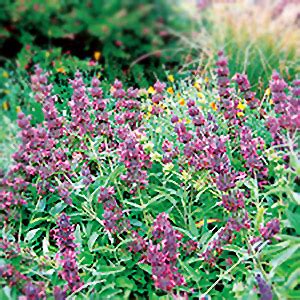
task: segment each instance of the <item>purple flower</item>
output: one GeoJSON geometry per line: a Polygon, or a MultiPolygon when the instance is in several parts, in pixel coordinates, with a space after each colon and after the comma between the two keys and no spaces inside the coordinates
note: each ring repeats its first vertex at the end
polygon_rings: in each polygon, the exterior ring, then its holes
{"type": "Polygon", "coordinates": [[[179,255],[179,241],[181,237],[172,227],[168,219],[168,215],[164,213],[159,214],[154,222],[152,234],[153,238],[148,245],[146,257],[147,262],[151,265],[152,269],[152,277],[157,288],[167,291],[172,291],[176,286],[180,286],[184,284],[185,280],[183,276],[178,272],[178,268],[176,267],[177,259],[179,255]]]}
{"type": "Polygon", "coordinates": [[[269,240],[274,237],[278,232],[279,234],[280,228],[280,221],[277,219],[273,219],[268,222],[267,223],[265,226],[261,225],[259,230],[260,232],[260,233],[265,240],[269,240]]]}
{"type": "Polygon", "coordinates": [[[43,282],[39,282],[34,284],[31,282],[29,282],[24,286],[23,291],[26,300],[37,300],[46,299],[45,288],[44,284],[43,282]]]}
{"type": "Polygon", "coordinates": [[[103,203],[103,207],[104,211],[103,215],[104,221],[104,225],[106,230],[112,233],[122,232],[126,229],[130,228],[129,220],[124,219],[122,210],[114,197],[115,192],[113,187],[107,187],[109,188],[101,187],[99,196],[98,201],[102,203],[103,203]]]}
{"type": "Polygon", "coordinates": [[[76,250],[77,246],[74,242],[74,233],[75,227],[70,222],[70,217],[63,213],[62,213],[57,221],[58,228],[53,230],[52,229],[53,236],[56,241],[59,251],[57,255],[58,261],[63,269],[59,273],[62,279],[65,280],[70,291],[73,292],[80,288],[83,284],[79,276],[78,270],[78,266],[76,260],[76,250]]]}
{"type": "Polygon", "coordinates": [[[269,286],[263,278],[258,274],[256,277],[257,284],[259,289],[260,296],[260,300],[272,300],[273,298],[273,296],[271,286],[269,286]]]}

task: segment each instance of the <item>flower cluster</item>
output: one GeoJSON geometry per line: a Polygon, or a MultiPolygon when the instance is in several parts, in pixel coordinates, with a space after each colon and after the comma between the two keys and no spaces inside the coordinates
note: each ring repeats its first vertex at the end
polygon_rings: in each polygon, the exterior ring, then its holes
{"type": "Polygon", "coordinates": [[[229,99],[231,95],[230,83],[229,76],[228,60],[227,59],[224,55],[224,51],[219,51],[218,54],[218,59],[216,64],[217,66],[217,78],[218,90],[220,98],[221,104],[226,106],[229,99]]]}
{"type": "Polygon", "coordinates": [[[70,83],[73,89],[73,93],[72,98],[69,104],[71,111],[72,122],[70,124],[70,130],[75,134],[82,136],[88,133],[93,132],[93,127],[89,113],[90,103],[88,96],[86,94],[86,89],[81,73],[77,71],[73,80],[70,80],[70,83]]]}
{"type": "Polygon", "coordinates": [[[249,218],[247,212],[240,216],[230,217],[227,222],[225,226],[218,232],[217,237],[210,242],[205,250],[201,255],[205,261],[211,265],[211,266],[215,265],[217,258],[216,253],[220,255],[223,251],[223,247],[228,244],[232,243],[235,238],[237,232],[238,232],[242,229],[250,229],[250,223],[249,218]]]}
{"type": "Polygon", "coordinates": [[[14,286],[18,284],[22,285],[24,281],[28,281],[29,280],[27,276],[24,275],[18,271],[10,264],[5,264],[7,265],[0,266],[0,278],[3,278],[7,282],[10,287],[14,286]]]}
{"type": "Polygon", "coordinates": [[[62,268],[62,269],[59,273],[62,279],[66,281],[67,283],[65,290],[69,289],[72,293],[82,286],[82,282],[79,276],[78,270],[78,266],[76,260],[76,248],[77,246],[74,242],[74,233],[75,227],[70,222],[70,217],[63,213],[60,216],[57,221],[58,228],[53,230],[53,236],[56,241],[57,246],[59,247],[59,251],[57,255],[58,261],[62,268]]]}
{"type": "Polygon", "coordinates": [[[269,240],[274,237],[278,232],[279,234],[280,228],[280,221],[277,219],[273,219],[268,222],[267,223],[265,226],[261,225],[260,230],[259,228],[260,233],[264,239],[265,240],[269,240]]]}
{"type": "Polygon", "coordinates": [[[88,89],[93,99],[92,103],[92,107],[94,111],[95,119],[94,125],[95,127],[95,134],[97,135],[101,135],[105,136],[112,139],[113,133],[110,122],[109,121],[109,115],[107,111],[106,113],[107,100],[103,99],[103,92],[101,88],[99,87],[100,83],[99,79],[95,77],[92,80],[92,87],[88,89]]]}
{"type": "Polygon", "coordinates": [[[101,187],[99,196],[98,201],[102,203],[103,203],[103,207],[104,211],[103,215],[104,221],[104,225],[107,231],[111,232],[112,233],[122,232],[125,228],[129,229],[130,227],[129,221],[124,219],[123,216],[123,212],[121,208],[118,204],[114,196],[115,194],[114,188],[112,187],[104,188],[106,187],[101,187]]]}
{"type": "Polygon", "coordinates": [[[283,129],[284,129],[292,133],[300,127],[300,123],[299,118],[300,118],[299,91],[299,87],[300,83],[298,79],[294,81],[294,87],[292,90],[292,95],[290,96],[286,95],[286,90],[288,87],[287,83],[280,76],[277,72],[273,72],[272,79],[270,82],[270,87],[272,94],[272,99],[274,103],[274,110],[277,115],[276,117],[269,117],[267,121],[267,125],[269,128],[271,133],[274,140],[274,144],[282,144],[282,140],[281,135],[283,129]]]}
{"type": "Polygon", "coordinates": [[[257,284],[259,289],[260,296],[260,300],[272,300],[273,298],[272,290],[270,286],[267,283],[262,277],[262,276],[258,274],[256,277],[257,284]]]}
{"type": "Polygon", "coordinates": [[[152,277],[155,283],[156,287],[166,291],[172,291],[176,286],[180,286],[184,284],[185,280],[183,276],[178,272],[178,268],[176,267],[177,259],[179,254],[178,250],[179,246],[179,240],[181,237],[172,227],[166,213],[160,213],[157,217],[153,225],[152,235],[153,239],[149,242],[147,251],[147,255],[146,260],[151,265],[152,269],[152,277]]]}
{"type": "Polygon", "coordinates": [[[179,150],[177,146],[175,148],[173,143],[167,140],[165,140],[162,145],[162,149],[164,153],[162,160],[162,163],[167,164],[167,163],[171,163],[175,157],[177,157],[179,154],[179,150]]]}
{"type": "Polygon", "coordinates": [[[49,74],[43,72],[39,65],[35,65],[34,72],[34,73],[31,77],[31,88],[34,93],[35,91],[35,96],[34,96],[36,101],[42,103],[46,100],[45,99],[51,95],[52,85],[47,85],[48,79],[49,74]]]}
{"type": "Polygon", "coordinates": [[[155,92],[152,97],[151,99],[153,104],[151,111],[151,114],[159,116],[163,111],[162,107],[160,105],[164,98],[164,97],[163,93],[166,86],[166,84],[159,81],[157,81],[154,85],[155,92]]]}
{"type": "Polygon", "coordinates": [[[137,89],[129,88],[126,92],[123,88],[122,83],[118,80],[116,80],[113,85],[113,95],[117,100],[115,108],[116,112],[115,119],[116,123],[121,126],[118,131],[119,136],[123,141],[130,130],[132,131],[138,128],[142,119],[143,115],[140,109],[140,103],[137,99],[139,90],[137,89]]]}
{"type": "Polygon", "coordinates": [[[249,171],[252,176],[256,176],[260,186],[267,183],[266,179],[268,175],[268,169],[262,159],[261,155],[257,154],[259,149],[263,150],[265,145],[263,139],[259,137],[254,139],[251,129],[247,126],[243,126],[240,131],[240,143],[241,153],[245,161],[245,168],[249,171]]]}
{"type": "Polygon", "coordinates": [[[118,152],[120,157],[120,161],[125,165],[126,169],[126,173],[121,175],[121,179],[131,188],[130,192],[135,193],[137,189],[143,189],[148,183],[147,176],[148,178],[147,171],[151,166],[150,155],[145,153],[144,149],[142,145],[139,141],[137,137],[137,132],[130,132],[125,139],[118,147],[118,152]]]}
{"type": "Polygon", "coordinates": [[[45,286],[46,285],[42,282],[38,282],[33,284],[31,281],[24,285],[23,292],[24,296],[20,298],[26,300],[37,300],[46,299],[45,286]]]}
{"type": "Polygon", "coordinates": [[[234,77],[235,82],[238,84],[239,89],[250,108],[254,109],[255,108],[259,106],[259,101],[256,97],[255,99],[255,93],[251,91],[251,86],[249,82],[248,78],[246,74],[241,74],[237,73],[234,77]]]}

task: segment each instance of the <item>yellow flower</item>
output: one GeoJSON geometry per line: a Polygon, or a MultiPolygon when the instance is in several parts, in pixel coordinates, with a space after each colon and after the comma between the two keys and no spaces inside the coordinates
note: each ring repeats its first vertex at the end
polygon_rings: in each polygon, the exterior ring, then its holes
{"type": "Polygon", "coordinates": [[[200,98],[204,98],[204,95],[200,92],[196,94],[198,95],[197,96],[200,98]]]}
{"type": "MultiPolygon", "coordinates": [[[[209,219],[205,222],[207,222],[207,224],[218,222],[220,222],[220,220],[218,219],[209,219]]],[[[204,220],[202,220],[198,222],[197,221],[196,225],[198,228],[203,226],[204,224],[204,220]]]]}
{"type": "Polygon", "coordinates": [[[190,124],[191,122],[191,120],[190,119],[186,119],[186,124],[190,124]]]}
{"type": "Polygon", "coordinates": [[[101,52],[99,51],[95,51],[94,53],[94,57],[97,62],[101,57],[101,52]]]}
{"type": "Polygon", "coordinates": [[[182,106],[185,105],[185,101],[184,98],[181,98],[178,103],[182,106]]]}
{"type": "Polygon", "coordinates": [[[206,76],[204,80],[206,84],[207,83],[209,82],[209,78],[207,77],[206,76]]]}
{"type": "Polygon", "coordinates": [[[6,101],[4,101],[3,104],[3,108],[4,110],[8,110],[9,108],[8,102],[6,101]]]}
{"type": "Polygon", "coordinates": [[[272,93],[271,92],[270,88],[267,88],[265,92],[265,95],[268,96],[272,93]]]}
{"type": "Polygon", "coordinates": [[[164,173],[169,172],[174,168],[174,164],[172,163],[168,163],[164,165],[163,170],[164,173]]]}
{"type": "Polygon", "coordinates": [[[174,82],[174,76],[173,75],[169,75],[168,78],[168,79],[170,82],[174,82]]]}
{"type": "Polygon", "coordinates": [[[147,120],[149,120],[151,117],[152,115],[149,111],[148,113],[143,115],[143,117],[147,120]]]}
{"type": "Polygon", "coordinates": [[[155,90],[151,85],[148,89],[148,94],[154,94],[155,92],[155,90]]]}
{"type": "Polygon", "coordinates": [[[148,108],[148,109],[149,114],[152,110],[152,105],[149,105],[148,108]]]}
{"type": "Polygon", "coordinates": [[[117,90],[112,86],[111,86],[110,91],[111,95],[112,94],[117,90]]]}
{"type": "Polygon", "coordinates": [[[2,75],[4,78],[8,78],[9,76],[8,72],[7,71],[3,71],[2,75]]]}
{"type": "Polygon", "coordinates": [[[167,92],[173,95],[174,93],[174,91],[172,87],[169,87],[167,90],[167,92]]]}
{"type": "Polygon", "coordinates": [[[240,101],[238,105],[237,104],[237,109],[239,109],[243,111],[243,109],[244,111],[246,106],[240,101]]]}
{"type": "Polygon", "coordinates": [[[21,110],[20,106],[17,106],[16,108],[16,112],[19,113],[21,112],[21,110]]]}
{"type": "Polygon", "coordinates": [[[55,70],[59,73],[65,73],[65,71],[64,67],[59,67],[61,68],[58,68],[55,70]]]}
{"type": "Polygon", "coordinates": [[[242,112],[237,112],[237,116],[239,117],[243,117],[244,115],[244,113],[242,112]]]}
{"type": "Polygon", "coordinates": [[[187,181],[191,180],[192,177],[191,174],[184,170],[183,171],[181,174],[182,179],[185,181],[187,181]]]}
{"type": "Polygon", "coordinates": [[[211,108],[215,111],[217,110],[217,106],[215,102],[211,102],[210,104],[211,108]]]}
{"type": "Polygon", "coordinates": [[[272,106],[274,103],[273,99],[270,99],[269,102],[272,106]]]}
{"type": "Polygon", "coordinates": [[[199,83],[197,81],[196,83],[195,81],[194,86],[199,92],[201,89],[201,87],[199,83]]]}

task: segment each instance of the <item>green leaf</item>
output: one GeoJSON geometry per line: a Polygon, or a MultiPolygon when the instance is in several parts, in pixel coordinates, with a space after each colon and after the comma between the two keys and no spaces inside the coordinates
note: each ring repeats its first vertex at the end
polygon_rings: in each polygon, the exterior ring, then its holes
{"type": "Polygon", "coordinates": [[[291,290],[295,288],[300,282],[300,268],[298,268],[293,272],[291,273],[285,285],[287,290],[291,290]]]}
{"type": "Polygon", "coordinates": [[[286,213],[289,220],[291,224],[294,228],[296,230],[297,234],[300,234],[300,214],[294,213],[288,210],[287,209],[286,213]]]}
{"type": "Polygon", "coordinates": [[[38,228],[37,229],[33,229],[27,232],[26,236],[25,237],[25,242],[29,242],[35,240],[38,236],[38,234],[37,233],[42,229],[38,228]]]}
{"type": "Polygon", "coordinates": [[[119,276],[116,280],[116,286],[119,287],[127,288],[131,290],[135,287],[136,287],[136,285],[134,281],[124,276],[120,277],[119,276]]]}
{"type": "Polygon", "coordinates": [[[199,233],[195,223],[191,215],[188,216],[189,223],[189,227],[191,232],[194,236],[194,237],[198,237],[199,235],[199,233]]]}
{"type": "Polygon", "coordinates": [[[141,263],[137,265],[140,266],[138,267],[145,271],[149,274],[152,274],[152,270],[151,266],[150,266],[146,264],[141,263]]]}
{"type": "Polygon", "coordinates": [[[55,216],[63,211],[65,207],[66,208],[68,206],[65,202],[61,201],[63,202],[58,203],[53,207],[50,209],[49,213],[53,216],[55,216]]]}
{"type": "Polygon", "coordinates": [[[96,241],[99,236],[99,234],[95,232],[93,232],[88,241],[88,247],[91,252],[92,250],[92,249],[96,241]]]}
{"type": "Polygon", "coordinates": [[[288,248],[284,251],[278,255],[270,261],[271,266],[273,267],[271,272],[272,272],[279,266],[283,263],[290,259],[293,254],[297,251],[300,246],[300,245],[294,245],[288,248]]]}
{"type": "Polygon", "coordinates": [[[107,266],[103,265],[102,267],[101,265],[97,268],[101,271],[96,272],[95,275],[108,275],[118,273],[123,271],[127,268],[120,266],[107,266]]]}

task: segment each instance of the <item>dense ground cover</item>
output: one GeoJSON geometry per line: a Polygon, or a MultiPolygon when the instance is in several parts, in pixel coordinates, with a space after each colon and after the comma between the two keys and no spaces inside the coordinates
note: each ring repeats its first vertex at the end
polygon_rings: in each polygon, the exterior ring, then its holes
{"type": "MultiPolygon", "coordinates": [[[[0,223],[0,299],[277,299],[299,299],[300,241],[299,178],[300,167],[299,152],[300,82],[297,76],[297,56],[294,39],[289,39],[285,48],[279,45],[285,41],[288,30],[270,36],[267,29],[252,34],[235,25],[214,6],[203,1],[201,23],[179,5],[171,10],[166,2],[157,1],[164,9],[164,21],[159,20],[158,4],[139,2],[140,12],[132,11],[132,1],[114,1],[95,10],[95,2],[72,3],[50,1],[40,5],[33,1],[6,1],[0,17],[5,26],[1,45],[5,59],[0,72],[1,111],[0,132],[0,223]],[[163,47],[171,47],[177,54],[172,57],[151,55],[163,47]],[[8,61],[6,46],[17,43],[17,48],[8,61]],[[140,29],[146,24],[150,27],[149,41],[140,29]],[[73,47],[84,40],[87,44],[79,51],[73,47]],[[97,26],[110,28],[106,36],[97,26]],[[226,51],[216,51],[221,43],[226,51]],[[182,18],[190,20],[182,26],[182,18]],[[103,22],[96,21],[101,14],[103,22]]],[[[246,6],[246,19],[251,17],[246,6]]],[[[295,25],[290,17],[292,31],[295,25]]]]}
{"type": "Polygon", "coordinates": [[[299,172],[295,135],[299,126],[299,80],[289,87],[277,73],[273,74],[269,88],[261,100],[256,98],[245,75],[237,74],[232,82],[228,77],[227,60],[220,51],[217,63],[217,78],[196,78],[192,81],[177,80],[170,74],[168,85],[158,81],[147,90],[130,89],[124,90],[121,82],[117,79],[111,87],[101,89],[98,77],[86,78],[79,72],[65,83],[66,94],[55,94],[56,87],[48,82],[48,74],[37,66],[31,77],[31,87],[35,100],[42,108],[44,121],[33,126],[29,117],[20,112],[18,116],[21,138],[19,150],[13,155],[14,163],[2,180],[1,201],[3,227],[1,245],[3,252],[1,271],[2,278],[7,285],[3,292],[9,295],[38,295],[37,299],[53,295],[57,300],[74,294],[85,298],[94,295],[104,298],[144,297],[154,299],[167,293],[176,297],[198,298],[202,295],[229,297],[267,297],[271,294],[280,298],[290,298],[296,293],[299,251],[297,206],[299,202],[297,183],[299,172]],[[291,274],[286,281],[287,268],[291,274]]]}

